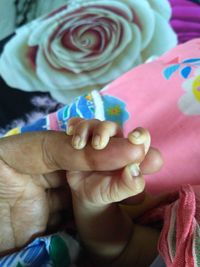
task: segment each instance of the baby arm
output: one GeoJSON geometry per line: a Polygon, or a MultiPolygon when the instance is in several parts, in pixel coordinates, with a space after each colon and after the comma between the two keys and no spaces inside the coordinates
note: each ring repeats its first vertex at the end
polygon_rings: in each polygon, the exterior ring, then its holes
{"type": "MultiPolygon", "coordinates": [[[[96,265],[103,266],[148,266],[157,255],[157,251],[156,247],[159,234],[156,230],[146,227],[133,224],[130,218],[117,203],[122,200],[143,192],[145,184],[137,164],[132,164],[121,170],[110,172],[68,172],[68,182],[71,187],[74,212],[76,222],[80,237],[85,247],[92,256],[96,265]]],[[[113,122],[100,122],[96,120],[87,121],[79,119],[73,119],[69,125],[69,134],[73,135],[72,142],[73,146],[79,149],[84,148],[90,138],[92,145],[95,149],[102,149],[106,147],[111,136],[121,136],[122,133],[119,127],[113,122]]],[[[129,135],[129,141],[139,144],[143,143],[147,153],[150,144],[150,140],[148,132],[141,128],[129,135]]]]}

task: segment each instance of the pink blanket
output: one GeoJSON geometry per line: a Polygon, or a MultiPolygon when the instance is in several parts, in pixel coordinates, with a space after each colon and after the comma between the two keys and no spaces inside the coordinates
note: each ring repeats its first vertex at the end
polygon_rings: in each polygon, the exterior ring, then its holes
{"type": "Polygon", "coordinates": [[[170,204],[169,204],[156,208],[147,214],[142,219],[143,223],[147,223],[156,221],[163,220],[163,226],[160,237],[158,245],[158,249],[160,254],[163,258],[165,262],[167,267],[193,267],[200,266],[200,186],[195,186],[185,185],[180,189],[178,199],[170,204]]]}

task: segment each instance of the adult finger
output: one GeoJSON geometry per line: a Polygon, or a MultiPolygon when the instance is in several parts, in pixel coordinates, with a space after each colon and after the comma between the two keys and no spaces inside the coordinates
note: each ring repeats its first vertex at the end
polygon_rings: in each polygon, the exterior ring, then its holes
{"type": "Polygon", "coordinates": [[[162,156],[159,150],[155,148],[151,147],[148,152],[145,158],[145,159],[140,165],[141,172],[144,174],[149,174],[157,172],[161,169],[164,163],[162,156]]]}
{"type": "MultiPolygon", "coordinates": [[[[62,132],[49,131],[43,132],[35,132],[12,136],[7,137],[0,139],[0,159],[19,172],[31,174],[39,174],[46,173],[58,170],[80,170],[84,171],[91,170],[95,170],[99,171],[106,170],[113,170],[121,168],[130,163],[140,163],[144,158],[144,149],[143,145],[134,145],[124,138],[112,138],[107,146],[104,150],[94,150],[89,143],[84,150],[75,150],[71,145],[71,138],[62,132]]],[[[151,165],[149,160],[147,164],[143,163],[143,167],[147,171],[151,171],[151,165]]],[[[152,156],[160,159],[160,155],[155,151],[152,156]]]]}

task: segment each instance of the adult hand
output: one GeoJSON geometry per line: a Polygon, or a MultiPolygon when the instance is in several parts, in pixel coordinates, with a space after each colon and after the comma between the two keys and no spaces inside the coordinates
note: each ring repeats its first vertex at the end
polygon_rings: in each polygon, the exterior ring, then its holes
{"type": "MultiPolygon", "coordinates": [[[[25,245],[33,236],[44,233],[49,225],[57,225],[62,219],[62,212],[67,210],[70,199],[70,194],[67,188],[66,183],[65,170],[81,170],[86,171],[93,170],[97,171],[118,169],[132,162],[141,162],[144,158],[144,151],[143,146],[138,145],[134,146],[124,138],[112,138],[107,147],[101,151],[96,151],[89,144],[84,150],[76,150],[71,147],[71,138],[64,133],[49,131],[47,132],[35,132],[12,136],[0,139],[0,238],[0,252],[5,252],[25,245]]],[[[158,151],[152,148],[141,165],[142,173],[149,173],[157,171],[162,164],[162,160],[158,151]]]]}

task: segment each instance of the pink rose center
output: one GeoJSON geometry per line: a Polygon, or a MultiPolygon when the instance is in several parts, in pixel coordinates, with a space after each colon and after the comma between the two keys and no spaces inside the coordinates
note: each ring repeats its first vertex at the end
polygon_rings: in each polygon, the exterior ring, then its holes
{"type": "Polygon", "coordinates": [[[30,64],[32,69],[35,70],[36,66],[36,59],[38,48],[38,46],[31,46],[33,47],[29,47],[27,51],[27,58],[30,64]]]}

